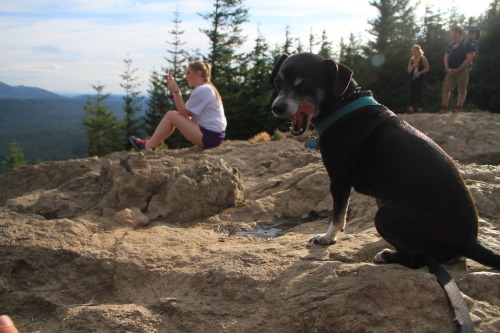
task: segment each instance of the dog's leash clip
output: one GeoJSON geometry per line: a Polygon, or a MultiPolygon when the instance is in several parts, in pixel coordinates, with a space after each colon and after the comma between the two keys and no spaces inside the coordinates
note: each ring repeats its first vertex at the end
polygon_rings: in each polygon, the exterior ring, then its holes
{"type": "Polygon", "coordinates": [[[309,136],[306,141],[305,144],[305,148],[312,149],[314,149],[318,150],[319,148],[319,138],[314,136],[309,136]]]}

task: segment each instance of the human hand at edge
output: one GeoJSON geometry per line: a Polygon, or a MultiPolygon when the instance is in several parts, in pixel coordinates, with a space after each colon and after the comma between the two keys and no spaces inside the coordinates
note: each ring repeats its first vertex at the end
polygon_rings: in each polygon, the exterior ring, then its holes
{"type": "Polygon", "coordinates": [[[168,73],[168,78],[167,87],[168,87],[170,91],[175,92],[179,90],[177,83],[173,77],[171,72],[168,73]]]}
{"type": "Polygon", "coordinates": [[[7,315],[3,315],[1,316],[0,317],[0,333],[19,333],[19,332],[10,318],[11,317],[5,316],[7,315]]]}

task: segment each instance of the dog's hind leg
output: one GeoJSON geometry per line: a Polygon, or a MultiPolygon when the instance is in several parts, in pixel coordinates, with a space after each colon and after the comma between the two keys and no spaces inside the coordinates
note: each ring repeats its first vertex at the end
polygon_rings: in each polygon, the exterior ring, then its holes
{"type": "Polygon", "coordinates": [[[402,210],[393,205],[387,204],[377,201],[379,209],[375,217],[375,225],[378,232],[386,241],[393,245],[396,250],[385,249],[377,254],[373,259],[375,263],[395,263],[403,265],[410,268],[419,268],[421,265],[418,258],[422,251],[421,247],[418,244],[418,240],[415,239],[417,231],[411,227],[416,225],[416,221],[412,217],[406,216],[402,210]]]}
{"type": "Polygon", "coordinates": [[[328,229],[326,233],[318,235],[312,238],[309,242],[322,245],[330,245],[335,243],[338,233],[344,231],[346,223],[347,212],[349,203],[350,193],[350,187],[346,188],[342,191],[335,191],[332,185],[332,194],[334,205],[333,213],[333,217],[328,229]]]}

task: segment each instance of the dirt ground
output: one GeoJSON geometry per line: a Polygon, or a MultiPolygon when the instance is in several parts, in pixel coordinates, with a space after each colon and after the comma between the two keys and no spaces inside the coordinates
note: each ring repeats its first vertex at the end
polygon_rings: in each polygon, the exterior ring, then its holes
{"type": "MultiPolygon", "coordinates": [[[[413,270],[397,265],[377,265],[371,261],[377,252],[389,246],[377,233],[373,225],[376,207],[372,198],[352,193],[347,228],[335,245],[326,247],[307,243],[312,236],[326,231],[332,206],[327,175],[318,152],[306,149],[301,139],[289,139],[268,142],[228,141],[218,148],[201,151],[197,149],[169,150],[152,153],[122,152],[99,158],[44,163],[20,168],[0,175],[0,312],[11,316],[23,333],[45,332],[176,332],[453,332],[455,328],[448,300],[435,278],[426,268],[413,270]]],[[[459,114],[418,114],[401,116],[441,145],[457,162],[477,205],[480,217],[480,238],[491,247],[500,251],[499,223],[500,209],[500,114],[463,113],[459,114]]],[[[470,310],[477,332],[500,332],[500,272],[468,259],[445,267],[457,282],[470,310]]]]}

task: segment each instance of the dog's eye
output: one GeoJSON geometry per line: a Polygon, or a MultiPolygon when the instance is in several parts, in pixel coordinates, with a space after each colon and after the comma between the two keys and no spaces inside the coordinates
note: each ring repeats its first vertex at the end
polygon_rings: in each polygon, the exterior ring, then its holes
{"type": "Polygon", "coordinates": [[[281,87],[281,79],[277,77],[276,79],[275,77],[274,83],[275,87],[279,90],[281,87]]]}
{"type": "Polygon", "coordinates": [[[313,82],[310,81],[312,80],[305,78],[299,78],[301,79],[296,79],[294,83],[297,90],[300,93],[306,94],[312,92],[310,91],[314,90],[314,86],[313,82]]]}

